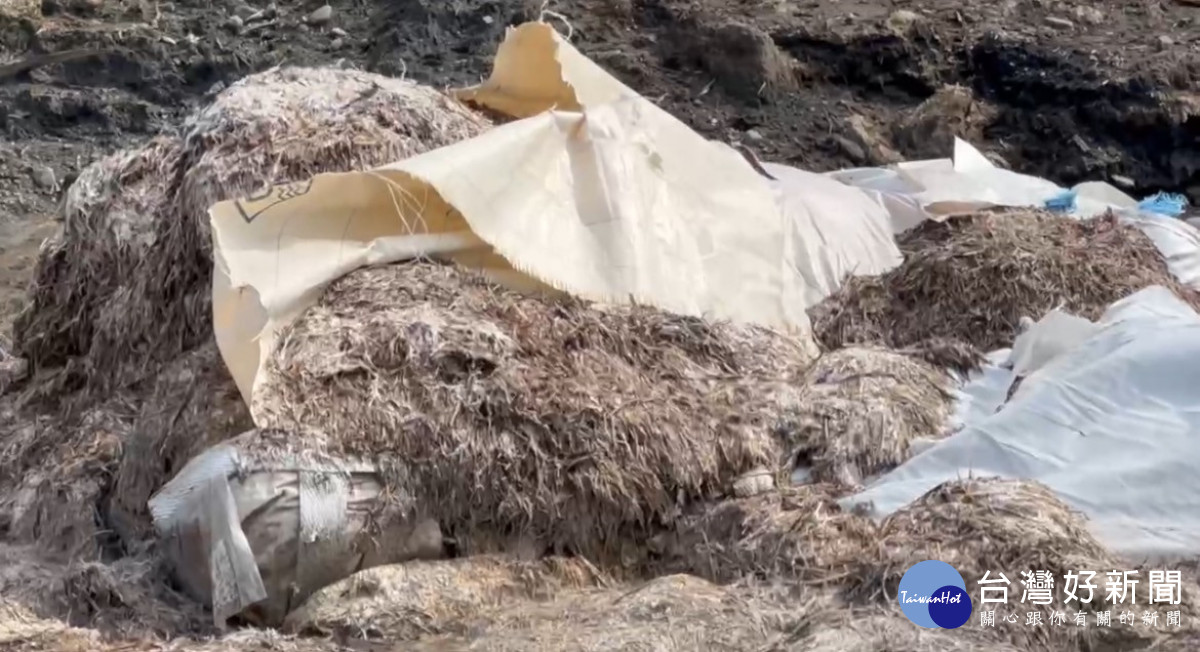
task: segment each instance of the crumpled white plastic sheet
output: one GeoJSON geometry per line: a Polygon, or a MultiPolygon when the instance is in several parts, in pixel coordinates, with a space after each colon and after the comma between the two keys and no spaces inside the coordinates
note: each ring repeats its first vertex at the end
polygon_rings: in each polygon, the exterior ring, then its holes
{"type": "Polygon", "coordinates": [[[1007,364],[1016,378],[1026,377],[1040,369],[1052,360],[1085,340],[1097,330],[1098,326],[1090,320],[1056,309],[1051,311],[1038,322],[1017,337],[1012,348],[1007,364]]]}
{"type": "MultiPolygon", "coordinates": [[[[1011,349],[1000,349],[989,354],[984,365],[970,376],[962,386],[955,391],[954,411],[951,416],[950,430],[957,431],[970,423],[974,423],[991,416],[1003,405],[1007,397],[1007,392],[1015,378],[1013,370],[1007,366],[1011,353],[1011,349]]],[[[910,447],[910,451],[914,456],[937,444],[936,440],[931,440],[929,444],[921,446],[919,450],[910,447]]]]}
{"type": "Polygon", "coordinates": [[[987,399],[963,408],[966,427],[880,478],[860,494],[842,500],[844,508],[867,504],[874,515],[882,518],[907,505],[943,482],[969,477],[999,477],[1040,481],[1089,519],[1093,534],[1113,551],[1137,559],[1194,557],[1200,550],[1200,455],[1200,366],[1190,361],[1200,360],[1200,316],[1168,290],[1155,285],[1112,305],[1089,335],[1084,330],[1074,346],[1056,345],[1062,351],[1024,380],[1020,389],[1001,410],[987,415],[987,399]]]}
{"type": "Polygon", "coordinates": [[[888,212],[877,205],[870,194],[838,182],[824,175],[777,164],[763,163],[763,168],[776,179],[769,183],[781,212],[794,232],[793,245],[803,252],[796,256],[812,263],[797,270],[805,280],[806,300],[811,304],[817,303],[840,288],[849,275],[880,275],[903,263],[903,257],[894,239],[888,212]]]}

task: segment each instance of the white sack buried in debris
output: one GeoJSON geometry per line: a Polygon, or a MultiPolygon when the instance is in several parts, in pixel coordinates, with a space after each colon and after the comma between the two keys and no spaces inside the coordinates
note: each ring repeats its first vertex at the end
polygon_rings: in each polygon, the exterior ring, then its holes
{"type": "Polygon", "coordinates": [[[193,598],[212,606],[215,624],[223,625],[228,618],[240,614],[259,625],[278,626],[287,613],[315,591],[367,567],[441,555],[441,531],[433,521],[412,522],[380,534],[366,529],[372,512],[379,507],[383,489],[373,465],[355,460],[326,458],[271,447],[254,431],[209,449],[194,458],[148,502],[162,548],[173,565],[178,581],[193,598]]]}
{"type": "MultiPolygon", "coordinates": [[[[865,191],[877,205],[888,211],[894,234],[902,233],[929,219],[937,219],[996,206],[1018,207],[1039,206],[1067,190],[1047,180],[999,168],[967,142],[956,138],[953,158],[899,163],[889,168],[857,168],[826,173],[832,178],[865,191]]],[[[1200,290],[1200,231],[1183,220],[1140,212],[1136,200],[1108,183],[1093,181],[1079,184],[1072,188],[1077,195],[1075,209],[1063,217],[1084,218],[1096,216],[1112,210],[1128,223],[1136,225],[1154,242],[1174,275],[1185,285],[1200,290]]]]}
{"type": "Polygon", "coordinates": [[[518,119],[474,138],[369,172],[317,176],[309,182],[275,189],[266,198],[219,203],[210,212],[215,239],[214,309],[216,338],[244,396],[250,395],[278,330],[312,302],[325,284],[359,267],[433,254],[488,273],[494,280],[520,291],[566,292],[585,299],[608,303],[634,301],[678,313],[713,317],[795,330],[811,343],[806,307],[839,285],[842,273],[877,274],[900,260],[888,230],[873,227],[886,213],[849,188],[820,183],[823,179],[793,175],[783,185],[796,190],[773,188],[733,148],[705,139],[589,61],[544,23],[529,23],[510,30],[496,57],[491,77],[483,85],[457,93],[462,98],[518,119]],[[853,213],[875,214],[865,220],[843,218],[849,204],[853,213]],[[259,361],[244,368],[237,360],[259,361]]]}
{"type": "Polygon", "coordinates": [[[970,476],[1037,480],[1051,488],[1069,505],[1088,516],[1093,533],[1116,553],[1138,558],[1173,558],[1200,555],[1200,519],[1193,507],[1200,502],[1200,393],[1200,366],[1185,361],[1200,359],[1200,316],[1163,286],[1152,286],[1112,305],[1091,335],[1049,360],[1023,381],[1020,389],[1000,411],[977,421],[885,475],[860,494],[843,500],[844,507],[869,503],[879,518],[895,512],[942,482],[970,476]]]}

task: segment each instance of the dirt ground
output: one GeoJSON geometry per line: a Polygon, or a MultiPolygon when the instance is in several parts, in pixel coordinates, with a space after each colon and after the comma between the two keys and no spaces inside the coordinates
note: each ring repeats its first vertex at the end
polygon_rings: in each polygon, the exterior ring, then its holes
{"type": "Polygon", "coordinates": [[[205,0],[0,0],[0,281],[0,331],[6,334],[40,241],[53,231],[52,212],[64,189],[81,169],[100,155],[178,125],[183,115],[234,79],[276,65],[342,65],[444,85],[466,85],[485,75],[506,27],[543,15],[570,31],[579,49],[710,138],[742,142],[767,159],[819,170],[948,155],[951,134],[966,136],[1016,169],[1069,183],[1089,178],[1109,178],[1140,193],[1168,189],[1200,198],[1199,118],[1195,117],[1200,8],[1169,1],[969,0],[556,0],[545,5],[535,0],[332,0],[330,21],[309,26],[305,20],[324,1],[205,0]],[[51,53],[76,57],[29,70],[3,65],[51,53]]]}

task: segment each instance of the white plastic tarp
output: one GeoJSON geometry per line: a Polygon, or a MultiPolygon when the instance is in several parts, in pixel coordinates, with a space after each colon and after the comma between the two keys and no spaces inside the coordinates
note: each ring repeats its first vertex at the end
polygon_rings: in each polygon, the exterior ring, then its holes
{"type": "Polygon", "coordinates": [[[914,187],[911,183],[900,177],[896,170],[884,168],[853,168],[830,172],[826,175],[840,182],[863,190],[875,203],[888,213],[890,225],[893,234],[904,233],[930,218],[916,195],[919,189],[914,187]]]}
{"type": "Polygon", "coordinates": [[[1140,214],[1142,215],[1127,215],[1123,218],[1139,227],[1153,242],[1166,261],[1171,272],[1181,283],[1200,291],[1200,231],[1185,221],[1168,217],[1140,214]]]}
{"type": "Polygon", "coordinates": [[[1047,363],[1023,382],[1022,389],[999,412],[973,423],[880,478],[860,494],[843,500],[845,508],[866,503],[879,518],[902,508],[943,482],[968,477],[1000,477],[1041,481],[1066,502],[1089,517],[1094,535],[1116,552],[1135,558],[1170,558],[1200,554],[1200,517],[1193,508],[1200,503],[1200,393],[1200,365],[1186,363],[1200,357],[1200,316],[1166,288],[1154,286],[1114,304],[1101,319],[1095,333],[1047,363]]]}
{"type": "Polygon", "coordinates": [[[1095,333],[1099,326],[1089,320],[1055,308],[1038,322],[1016,338],[1007,365],[1012,370],[1014,377],[1024,377],[1033,373],[1055,358],[1071,349],[1095,333]]]}
{"type": "MultiPolygon", "coordinates": [[[[1043,206],[1046,201],[1063,193],[1065,189],[1045,179],[999,168],[968,142],[956,138],[952,158],[904,162],[887,168],[861,168],[835,171],[826,174],[841,182],[873,192],[878,201],[892,208],[893,217],[899,233],[927,219],[937,219],[996,206],[1043,206]]],[[[1101,182],[1087,182],[1072,188],[1078,195],[1075,216],[1090,216],[1102,213],[1109,208],[1122,209],[1136,209],[1136,201],[1109,184],[1101,182]]]]}
{"type": "MultiPolygon", "coordinates": [[[[954,411],[951,417],[950,429],[956,431],[971,423],[975,423],[992,415],[1005,403],[1008,391],[1015,377],[1012,369],[1007,366],[1011,353],[1010,349],[1000,349],[989,354],[983,366],[978,370],[972,373],[963,385],[955,390],[954,411]]],[[[931,444],[922,444],[919,449],[910,445],[910,454],[914,456],[934,445],[939,440],[932,440],[931,444]]]]}
{"type": "Polygon", "coordinates": [[[769,183],[786,224],[792,231],[796,250],[792,259],[807,262],[795,269],[804,279],[805,297],[809,305],[817,303],[840,288],[848,276],[881,274],[899,265],[903,257],[894,239],[888,212],[863,191],[838,182],[824,175],[777,164],[764,163],[762,167],[776,179],[769,183]]]}
{"type": "Polygon", "coordinates": [[[891,214],[895,233],[901,233],[928,219],[940,219],[950,215],[962,214],[993,206],[1017,206],[1040,205],[1063,190],[1047,180],[1006,170],[996,166],[974,147],[960,139],[955,139],[953,158],[902,162],[888,168],[859,168],[829,172],[829,176],[843,183],[869,191],[879,204],[887,208],[891,214]]]}

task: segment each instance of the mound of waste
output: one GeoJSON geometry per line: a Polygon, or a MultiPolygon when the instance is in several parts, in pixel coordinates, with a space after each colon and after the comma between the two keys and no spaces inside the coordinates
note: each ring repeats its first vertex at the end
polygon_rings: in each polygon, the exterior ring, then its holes
{"type": "Polygon", "coordinates": [[[797,343],[766,329],[705,322],[648,308],[592,307],[572,299],[544,300],[504,289],[449,264],[415,263],[353,272],[330,287],[320,301],[283,333],[256,392],[253,411],[263,426],[291,430],[316,429],[327,435],[336,454],[372,459],[385,471],[390,491],[412,502],[396,506],[402,513],[433,514],[465,552],[490,549],[490,540],[526,535],[540,548],[619,558],[619,542],[633,540],[670,520],[682,502],[724,495],[741,475],[761,467],[775,469],[783,458],[777,432],[783,410],[797,402],[795,388],[809,360],[797,343]]]}
{"type": "Polygon", "coordinates": [[[1036,319],[1056,307],[1091,319],[1099,316],[1111,303],[1152,285],[1168,287],[1194,307],[1200,306],[1200,295],[1180,283],[1172,274],[1155,243],[1137,227],[1110,216],[1076,220],[1045,211],[1012,209],[926,222],[896,238],[906,258],[900,266],[881,275],[849,278],[843,287],[811,310],[817,340],[831,350],[850,344],[882,344],[896,348],[912,347],[932,337],[967,343],[984,352],[1013,345],[1022,317],[1036,319]]]}
{"type": "Polygon", "coordinates": [[[382,165],[474,136],[491,126],[491,121],[431,87],[351,70],[285,68],[252,75],[231,86],[187,121],[180,135],[161,135],[140,148],[115,154],[90,165],[71,186],[61,210],[62,231],[43,247],[26,309],[15,325],[14,350],[22,370],[19,378],[0,378],[11,392],[2,404],[4,453],[0,458],[0,520],[18,541],[37,542],[68,557],[96,557],[99,549],[122,542],[133,545],[152,535],[147,499],[197,453],[253,427],[248,409],[213,341],[212,292],[213,259],[208,207],[215,202],[320,174],[382,165]]]}
{"type": "Polygon", "coordinates": [[[281,68],[248,77],[231,86],[186,122],[180,136],[160,136],[138,149],[117,153],[89,166],[71,186],[62,209],[63,228],[40,255],[29,305],[14,326],[14,352],[27,360],[33,371],[59,369],[71,377],[60,382],[72,387],[84,384],[108,389],[155,370],[154,366],[211,340],[212,238],[207,210],[218,201],[251,195],[277,184],[305,180],[317,174],[375,167],[475,136],[491,126],[491,121],[429,86],[351,70],[281,68]]]}

